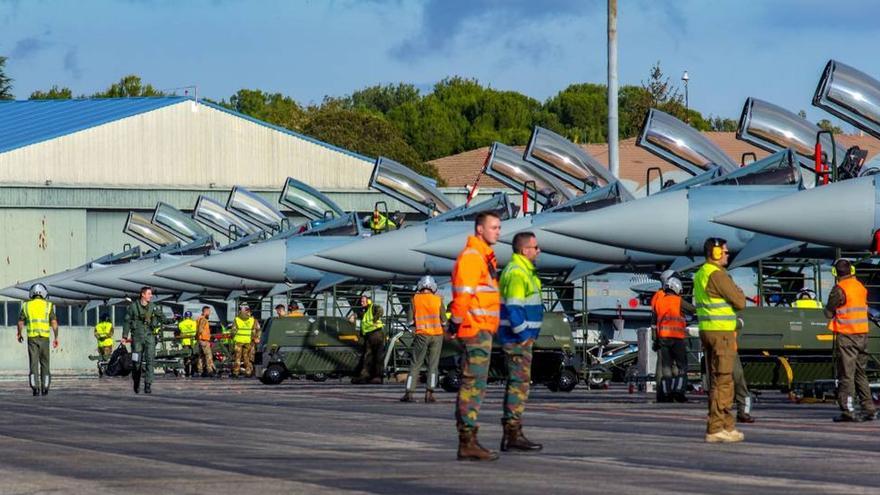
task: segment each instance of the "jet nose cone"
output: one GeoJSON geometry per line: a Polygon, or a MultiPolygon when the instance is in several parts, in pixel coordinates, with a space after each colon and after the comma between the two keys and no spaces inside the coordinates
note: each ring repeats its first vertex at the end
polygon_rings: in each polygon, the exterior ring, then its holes
{"type": "Polygon", "coordinates": [[[717,216],[712,221],[721,224],[776,236],[842,248],[863,250],[871,247],[874,232],[879,228],[877,214],[878,191],[875,177],[865,177],[844,181],[791,194],[717,216]]]}
{"type": "Polygon", "coordinates": [[[577,215],[569,219],[556,223],[549,223],[543,226],[544,230],[594,242],[643,251],[676,254],[686,249],[689,224],[689,207],[687,191],[673,191],[577,215]]]}
{"type": "Polygon", "coordinates": [[[285,240],[273,240],[217,254],[207,256],[190,264],[194,267],[222,274],[274,283],[284,282],[287,249],[285,240]]]}

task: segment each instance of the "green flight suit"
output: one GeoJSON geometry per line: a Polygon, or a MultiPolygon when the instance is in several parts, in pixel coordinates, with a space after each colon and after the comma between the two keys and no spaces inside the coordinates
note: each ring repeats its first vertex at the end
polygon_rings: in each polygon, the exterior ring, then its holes
{"type": "Polygon", "coordinates": [[[152,383],[154,376],[156,345],[156,335],[154,329],[160,327],[166,320],[160,307],[151,302],[144,306],[139,299],[129,305],[125,318],[123,329],[123,338],[128,338],[130,333],[132,341],[131,346],[133,361],[137,358],[132,375],[134,381],[139,381],[143,372],[144,383],[148,385],[152,383]]]}

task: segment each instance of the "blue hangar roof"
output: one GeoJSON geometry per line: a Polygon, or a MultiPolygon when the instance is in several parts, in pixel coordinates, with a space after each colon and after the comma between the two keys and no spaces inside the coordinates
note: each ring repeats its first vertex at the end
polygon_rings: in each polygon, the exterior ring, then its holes
{"type": "MultiPolygon", "coordinates": [[[[56,100],[40,100],[0,101],[0,153],[56,138],[118,120],[144,113],[192,99],[184,96],[168,96],[166,97],[100,98],[56,100]]],[[[359,154],[271,124],[205,101],[200,99],[200,104],[213,108],[316,144],[363,160],[373,162],[371,158],[359,154]]]]}

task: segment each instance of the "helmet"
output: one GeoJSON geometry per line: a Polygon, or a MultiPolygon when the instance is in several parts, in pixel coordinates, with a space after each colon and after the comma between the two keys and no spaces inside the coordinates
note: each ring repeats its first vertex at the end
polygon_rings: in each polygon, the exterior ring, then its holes
{"type": "Polygon", "coordinates": [[[29,292],[29,297],[32,299],[36,297],[39,297],[45,300],[48,296],[48,291],[44,284],[36,283],[30,287],[29,292]]]}
{"type": "Polygon", "coordinates": [[[186,318],[191,318],[192,316],[192,312],[190,311],[185,311],[183,315],[185,319],[186,318]]]}
{"type": "Polygon", "coordinates": [[[797,300],[816,300],[816,294],[814,290],[808,289],[801,289],[797,295],[797,300]]]}
{"type": "Polygon", "coordinates": [[[675,276],[677,272],[676,271],[671,269],[667,269],[661,273],[659,277],[660,281],[664,288],[666,287],[666,283],[669,278],[675,276]]]}
{"type": "Polygon", "coordinates": [[[433,277],[429,275],[424,275],[419,281],[416,288],[418,292],[419,291],[426,289],[430,290],[432,292],[437,292],[437,285],[433,277]]]}
{"type": "Polygon", "coordinates": [[[664,285],[664,288],[673,292],[678,295],[680,295],[682,291],[682,283],[678,278],[674,277],[669,277],[664,285]]]}

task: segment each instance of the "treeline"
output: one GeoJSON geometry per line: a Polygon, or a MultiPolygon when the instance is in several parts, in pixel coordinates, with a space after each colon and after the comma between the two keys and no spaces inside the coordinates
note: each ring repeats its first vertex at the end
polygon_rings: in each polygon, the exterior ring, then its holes
{"type": "MultiPolygon", "coordinates": [[[[215,103],[267,122],[370,156],[383,155],[405,164],[425,175],[438,177],[435,169],[427,161],[488,145],[495,141],[513,145],[526,144],[534,125],[546,127],[577,143],[598,143],[607,141],[607,94],[605,85],[589,83],[571,85],[543,102],[514,91],[504,91],[485,86],[476,80],[454,76],[436,83],[430,92],[424,93],[412,84],[403,83],[372,86],[341,97],[326,97],[318,104],[302,105],[291,96],[254,89],[242,89],[229,97],[215,103]]],[[[650,71],[648,79],[639,85],[621,86],[619,94],[619,133],[622,140],[636,135],[648,108],[658,108],[679,118],[701,131],[712,130],[733,131],[736,127],[736,120],[702,115],[698,110],[686,109],[682,93],[663,73],[658,62],[650,71]]],[[[115,97],[160,96],[165,94],[134,75],[128,75],[104,90],[87,96],[111,98],[115,97]]],[[[61,99],[74,97],[69,88],[53,86],[46,91],[33,91],[29,99],[61,99]]],[[[0,64],[0,82],[4,81],[0,64]]]]}

